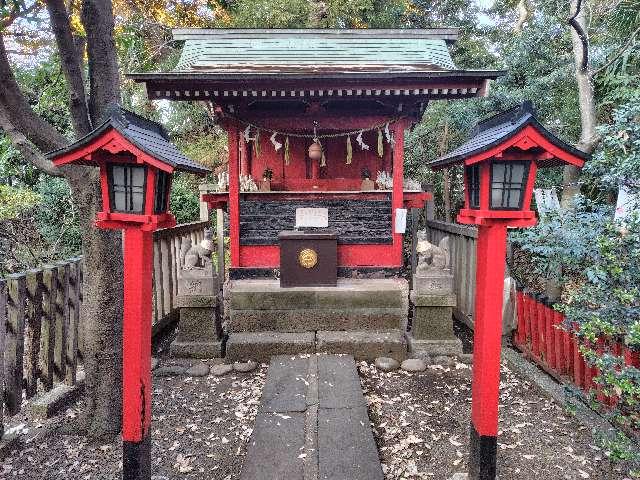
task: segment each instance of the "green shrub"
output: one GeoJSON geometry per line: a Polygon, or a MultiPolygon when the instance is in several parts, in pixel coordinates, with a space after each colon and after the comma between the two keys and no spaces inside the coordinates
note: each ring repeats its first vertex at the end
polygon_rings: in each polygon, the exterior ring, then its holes
{"type": "Polygon", "coordinates": [[[176,218],[178,224],[191,222],[199,220],[200,216],[199,196],[198,185],[191,175],[177,174],[173,179],[172,184],[170,202],[170,209],[176,218]]]}

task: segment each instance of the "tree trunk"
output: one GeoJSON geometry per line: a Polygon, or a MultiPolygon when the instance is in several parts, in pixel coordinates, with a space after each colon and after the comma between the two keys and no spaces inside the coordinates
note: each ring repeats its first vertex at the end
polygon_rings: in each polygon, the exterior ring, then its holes
{"type": "Polygon", "coordinates": [[[120,83],[119,70],[115,45],[114,32],[114,20],[111,0],[83,0],[81,18],[87,35],[87,48],[90,92],[89,103],[89,112],[94,125],[98,122],[106,107],[114,103],[120,103],[120,83]]]}
{"type": "Polygon", "coordinates": [[[82,314],[84,325],[84,362],[86,375],[85,386],[86,409],[85,414],[85,424],[89,436],[100,439],[117,434],[120,430],[121,420],[122,319],[123,313],[123,266],[121,232],[117,231],[97,229],[94,225],[95,217],[100,208],[100,185],[97,172],[87,169],[87,175],[82,179],[71,184],[74,202],[78,209],[83,238],[84,276],[82,314]]]}
{"type": "Polygon", "coordinates": [[[78,45],[73,37],[64,0],[47,0],[47,8],[53,32],[55,36],[61,63],[69,88],[70,95],[69,104],[74,131],[77,137],[83,136],[91,131],[91,125],[86,99],[81,59],[84,52],[78,49],[78,45]]]}
{"type": "MultiPolygon", "coordinates": [[[[598,141],[598,136],[596,130],[596,120],[595,97],[590,64],[587,20],[586,13],[588,0],[571,0],[571,7],[572,16],[569,21],[570,26],[575,68],[575,74],[578,91],[579,105],[581,124],[581,136],[576,147],[588,153],[592,153],[598,141]]],[[[578,182],[580,175],[580,168],[570,165],[566,165],[563,172],[563,190],[561,198],[561,208],[572,208],[574,198],[581,191],[578,182]]]]}

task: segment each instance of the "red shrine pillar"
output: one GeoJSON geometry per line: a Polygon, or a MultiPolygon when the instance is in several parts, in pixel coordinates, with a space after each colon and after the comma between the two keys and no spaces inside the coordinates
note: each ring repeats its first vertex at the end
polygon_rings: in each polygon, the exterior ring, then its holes
{"type": "Polygon", "coordinates": [[[395,141],[393,150],[392,169],[393,183],[391,204],[392,204],[393,258],[395,266],[402,266],[403,262],[403,234],[395,232],[395,222],[397,210],[403,208],[403,166],[405,121],[401,120],[394,124],[394,137],[395,141]]]}
{"type": "Polygon", "coordinates": [[[151,379],[151,348],[152,314],[151,300],[152,296],[153,231],[146,231],[137,226],[123,229],[124,257],[124,298],[123,343],[123,385],[122,397],[123,403],[122,428],[123,448],[123,480],[149,479],[151,474],[150,456],[151,442],[150,437],[152,384],[151,379]]]}
{"type": "Polygon", "coordinates": [[[247,176],[251,174],[251,168],[249,158],[249,149],[245,140],[241,140],[241,134],[239,137],[240,149],[239,150],[240,158],[240,174],[247,176]]]}
{"type": "Polygon", "coordinates": [[[240,207],[239,160],[239,131],[237,126],[233,124],[228,124],[228,140],[229,160],[228,164],[229,180],[229,201],[228,205],[229,221],[230,247],[230,259],[231,267],[240,267],[240,207]]]}
{"type": "Polygon", "coordinates": [[[507,224],[503,222],[487,220],[487,224],[478,225],[475,311],[473,365],[470,454],[469,480],[479,480],[494,479],[496,474],[496,465],[501,348],[503,292],[506,251],[507,224]]]}

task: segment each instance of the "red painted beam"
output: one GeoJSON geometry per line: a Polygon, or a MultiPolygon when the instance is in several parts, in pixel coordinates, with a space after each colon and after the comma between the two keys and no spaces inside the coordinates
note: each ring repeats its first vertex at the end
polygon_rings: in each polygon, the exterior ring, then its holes
{"type": "MultiPolygon", "coordinates": [[[[394,263],[394,245],[368,244],[352,244],[350,245],[338,245],[337,253],[339,267],[383,267],[396,268],[402,265],[398,263],[394,263]]],[[[240,262],[239,266],[245,268],[279,268],[280,260],[279,245],[244,245],[240,247],[240,262]]]]}

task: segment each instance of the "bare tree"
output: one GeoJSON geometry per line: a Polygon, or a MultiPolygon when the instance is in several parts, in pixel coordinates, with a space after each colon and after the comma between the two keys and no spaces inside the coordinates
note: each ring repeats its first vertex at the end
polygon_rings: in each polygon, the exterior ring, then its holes
{"type": "MultiPolygon", "coordinates": [[[[66,178],[71,188],[83,234],[83,252],[85,265],[82,320],[85,332],[86,410],[86,430],[90,436],[98,438],[118,433],[120,429],[121,381],[122,278],[123,270],[121,233],[96,229],[94,225],[95,214],[102,208],[98,173],[90,167],[55,167],[43,153],[65,146],[69,141],[50,124],[35,113],[21,91],[12,71],[5,46],[4,31],[0,28],[0,126],[26,160],[48,174],[66,178]]],[[[86,34],[86,52],[88,60],[88,89],[83,76],[84,43],[73,37],[69,15],[64,0],[47,0],[46,4],[63,71],[70,89],[69,107],[75,134],[80,137],[90,131],[110,103],[120,101],[119,74],[114,35],[114,20],[111,0],[82,0],[81,20],[86,34]]],[[[21,14],[14,11],[11,18],[3,19],[5,28],[21,14]]],[[[21,13],[30,12],[41,3],[36,1],[21,13]]]]}

